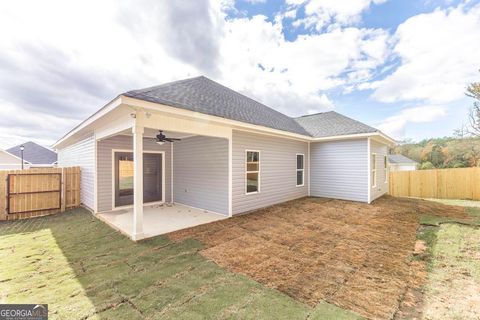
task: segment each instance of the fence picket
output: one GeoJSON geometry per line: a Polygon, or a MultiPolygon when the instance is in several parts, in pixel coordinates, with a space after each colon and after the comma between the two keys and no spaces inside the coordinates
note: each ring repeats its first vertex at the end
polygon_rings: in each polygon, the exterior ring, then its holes
{"type": "Polygon", "coordinates": [[[80,206],[80,167],[72,167],[70,168],[45,168],[22,170],[6,170],[0,171],[0,220],[10,220],[28,218],[38,216],[52,214],[70,208],[80,206]]]}
{"type": "Polygon", "coordinates": [[[439,199],[459,199],[480,200],[480,168],[476,167],[472,168],[439,169],[429,170],[407,171],[398,171],[390,172],[390,179],[389,194],[400,197],[438,198],[439,199]]]}

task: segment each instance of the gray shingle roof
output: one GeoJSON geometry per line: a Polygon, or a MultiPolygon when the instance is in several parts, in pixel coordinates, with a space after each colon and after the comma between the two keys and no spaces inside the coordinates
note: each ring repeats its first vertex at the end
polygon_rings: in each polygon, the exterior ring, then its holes
{"type": "Polygon", "coordinates": [[[345,116],[333,111],[326,112],[310,115],[306,115],[295,119],[300,125],[304,127],[309,134],[314,137],[323,137],[347,135],[352,134],[369,133],[378,132],[378,130],[365,124],[345,116]]]}
{"type": "Polygon", "coordinates": [[[24,159],[32,164],[54,164],[57,160],[57,154],[53,151],[46,148],[35,143],[30,141],[20,145],[11,148],[6,150],[7,152],[16,156],[20,158],[21,154],[20,146],[23,145],[24,147],[24,159]]]}
{"type": "Polygon", "coordinates": [[[403,155],[399,154],[394,154],[396,155],[389,155],[388,158],[389,162],[392,163],[396,164],[399,163],[409,163],[416,164],[417,162],[403,155]]]}
{"type": "Polygon", "coordinates": [[[126,96],[138,99],[162,104],[224,118],[267,127],[304,135],[309,135],[307,131],[298,123],[294,119],[283,114],[239,93],[217,83],[203,76],[194,78],[186,79],[144,89],[130,91],[122,94],[126,96]]]}

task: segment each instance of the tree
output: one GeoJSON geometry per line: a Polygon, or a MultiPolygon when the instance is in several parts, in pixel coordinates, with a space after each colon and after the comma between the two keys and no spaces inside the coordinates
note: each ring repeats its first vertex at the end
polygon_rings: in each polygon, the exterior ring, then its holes
{"type": "Polygon", "coordinates": [[[467,88],[466,95],[474,99],[475,99],[473,106],[470,110],[469,117],[469,133],[475,136],[480,136],[480,82],[475,82],[470,84],[467,88]]]}
{"type": "Polygon", "coordinates": [[[427,161],[428,162],[423,162],[420,167],[421,170],[434,169],[435,169],[435,167],[432,163],[427,161]]]}
{"type": "Polygon", "coordinates": [[[453,135],[455,138],[462,139],[466,138],[469,134],[469,126],[462,122],[462,124],[460,128],[459,129],[455,129],[453,135]]]}

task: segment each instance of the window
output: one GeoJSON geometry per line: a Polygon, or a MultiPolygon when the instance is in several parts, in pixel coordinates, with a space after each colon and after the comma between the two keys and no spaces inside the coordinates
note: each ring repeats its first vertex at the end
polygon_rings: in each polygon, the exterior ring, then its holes
{"type": "Polygon", "coordinates": [[[388,162],[387,157],[388,156],[384,155],[384,167],[385,181],[383,182],[388,183],[388,162]]]}
{"type": "Polygon", "coordinates": [[[259,192],[259,186],[260,164],[260,151],[251,151],[247,150],[246,153],[246,192],[247,194],[259,192]]]}
{"type": "Polygon", "coordinates": [[[297,154],[296,157],[296,185],[299,186],[303,186],[304,184],[304,155],[302,154],[297,154]]]}
{"type": "Polygon", "coordinates": [[[374,154],[371,154],[371,182],[372,188],[376,187],[377,174],[376,161],[376,154],[372,153],[374,154]]]}
{"type": "Polygon", "coordinates": [[[133,187],[133,178],[134,174],[133,163],[133,155],[120,155],[118,158],[118,192],[120,196],[132,196],[134,188],[133,187]]]}

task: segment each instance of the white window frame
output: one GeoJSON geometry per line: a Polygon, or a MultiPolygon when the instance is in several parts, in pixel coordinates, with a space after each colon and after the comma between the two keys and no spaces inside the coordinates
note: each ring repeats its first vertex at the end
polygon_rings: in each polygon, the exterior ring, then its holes
{"type": "Polygon", "coordinates": [[[260,150],[245,149],[245,153],[244,157],[245,169],[245,193],[246,195],[250,195],[260,193],[261,181],[261,154],[260,150]],[[248,151],[249,152],[257,152],[259,161],[258,162],[258,170],[256,171],[248,171],[247,160],[248,151]],[[257,191],[251,192],[247,192],[248,182],[248,173],[258,173],[258,184],[257,191]]]}
{"type": "Polygon", "coordinates": [[[305,155],[302,153],[296,153],[295,162],[296,171],[295,179],[296,183],[296,187],[302,187],[306,184],[304,183],[305,177],[305,155]],[[297,157],[299,156],[300,155],[302,156],[302,160],[303,166],[302,164],[303,169],[298,169],[297,157]],[[299,171],[302,171],[302,183],[301,185],[297,184],[297,175],[299,171]]]}
{"type": "Polygon", "coordinates": [[[384,167],[385,179],[384,183],[388,183],[388,160],[387,155],[384,155],[384,167]]]}
{"type": "Polygon", "coordinates": [[[372,177],[371,186],[372,188],[376,188],[377,184],[376,185],[377,175],[377,154],[375,153],[371,153],[370,159],[371,165],[371,171],[370,173],[372,177]],[[373,161],[372,162],[372,157],[375,160],[373,161]],[[372,174],[373,172],[373,176],[372,174]]]}

